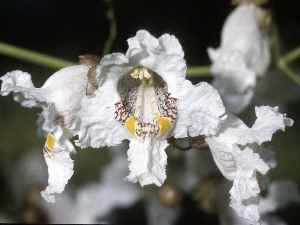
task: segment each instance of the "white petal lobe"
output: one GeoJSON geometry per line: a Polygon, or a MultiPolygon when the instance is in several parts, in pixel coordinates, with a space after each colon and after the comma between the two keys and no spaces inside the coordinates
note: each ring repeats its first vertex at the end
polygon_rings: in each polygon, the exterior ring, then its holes
{"type": "Polygon", "coordinates": [[[126,56],[128,59],[130,67],[134,67],[139,65],[150,69],[155,72],[160,76],[161,76],[168,86],[168,91],[173,95],[171,96],[176,97],[178,85],[181,85],[185,80],[186,72],[187,68],[186,63],[184,59],[184,53],[181,46],[179,42],[175,36],[169,34],[165,34],[158,38],[158,39],[151,35],[148,31],[142,30],[137,32],[135,37],[128,39],[129,48],[127,51],[126,56]]]}
{"type": "Polygon", "coordinates": [[[81,129],[78,134],[79,138],[77,145],[83,148],[88,146],[96,148],[107,146],[113,146],[119,144],[128,137],[128,133],[122,126],[114,117],[115,113],[115,104],[119,98],[116,89],[116,85],[113,80],[109,80],[104,83],[102,87],[97,90],[94,97],[84,97],[81,103],[80,117],[81,119],[81,129]]]}
{"type": "Polygon", "coordinates": [[[224,118],[225,110],[221,99],[217,91],[211,86],[208,83],[202,82],[195,86],[189,81],[185,81],[182,85],[179,93],[178,106],[178,112],[177,119],[173,133],[175,138],[181,138],[189,136],[208,135],[212,135],[216,133],[219,128],[220,124],[224,118]]]}
{"type": "Polygon", "coordinates": [[[293,124],[293,120],[278,112],[278,107],[260,106],[262,107],[257,107],[256,106],[255,111],[257,118],[255,122],[251,128],[246,130],[241,135],[240,139],[238,143],[243,145],[247,144],[256,143],[261,144],[268,141],[271,141],[273,135],[276,131],[280,130],[284,131],[286,126],[292,126],[293,124]]]}
{"type": "Polygon", "coordinates": [[[22,106],[31,108],[32,107],[39,106],[41,101],[42,102],[46,101],[46,100],[43,95],[43,92],[39,89],[34,87],[34,86],[31,79],[31,75],[25,72],[24,72],[17,70],[15,71],[9,72],[0,78],[0,80],[2,80],[1,90],[0,94],[3,96],[7,96],[8,95],[12,92],[14,95],[14,100],[20,103],[22,106]]]}
{"type": "Polygon", "coordinates": [[[163,184],[166,178],[166,174],[167,156],[164,150],[167,148],[168,144],[166,140],[155,140],[147,138],[144,140],[132,139],[130,140],[129,149],[127,153],[128,157],[130,174],[127,176],[127,180],[134,183],[139,182],[142,186],[152,184],[159,186],[163,184]]]}
{"type": "Polygon", "coordinates": [[[48,168],[48,185],[45,190],[41,192],[42,197],[47,201],[51,203],[55,203],[55,194],[59,194],[63,192],[67,183],[73,174],[73,161],[69,155],[75,150],[73,146],[69,140],[63,137],[63,132],[59,129],[53,134],[58,141],[55,145],[53,150],[44,153],[44,157],[48,168]]]}

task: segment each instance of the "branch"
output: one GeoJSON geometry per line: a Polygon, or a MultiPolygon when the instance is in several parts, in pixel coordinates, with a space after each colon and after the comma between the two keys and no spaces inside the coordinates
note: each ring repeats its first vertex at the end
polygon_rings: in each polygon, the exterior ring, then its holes
{"type": "Polygon", "coordinates": [[[11,57],[29,62],[54,69],[56,69],[68,66],[69,66],[75,63],[68,61],[55,57],[54,57],[34,51],[19,47],[14,46],[6,43],[0,42],[0,54],[11,57]]]}
{"type": "MultiPolygon", "coordinates": [[[[77,63],[51,56],[27,49],[9,44],[1,42],[0,43],[0,54],[10,57],[29,62],[42,66],[54,69],[58,69],[72,65],[77,64],[77,63]]],[[[210,76],[210,66],[192,66],[194,67],[190,67],[187,71],[187,76],[190,78],[195,77],[203,77],[210,76]]]]}
{"type": "Polygon", "coordinates": [[[278,29],[275,23],[273,23],[272,28],[272,35],[271,39],[272,51],[273,49],[272,54],[276,63],[277,68],[290,78],[295,83],[300,86],[300,76],[290,68],[289,64],[298,58],[300,58],[300,46],[293,50],[282,56],[281,54],[280,37],[278,29]]]}
{"type": "Polygon", "coordinates": [[[102,51],[103,56],[111,52],[112,47],[114,42],[117,35],[117,26],[114,9],[113,4],[113,0],[105,0],[106,3],[108,8],[107,13],[107,18],[109,22],[110,26],[109,33],[108,37],[104,45],[103,52],[102,51]]]}
{"type": "Polygon", "coordinates": [[[210,73],[210,66],[195,66],[188,68],[187,73],[187,77],[192,78],[206,77],[210,77],[211,76],[210,73]]]}
{"type": "Polygon", "coordinates": [[[300,47],[297,47],[297,48],[291,51],[285,55],[280,58],[277,64],[278,68],[283,72],[292,80],[297,84],[300,86],[300,76],[295,72],[291,69],[289,68],[288,64],[300,57],[300,47]]]}

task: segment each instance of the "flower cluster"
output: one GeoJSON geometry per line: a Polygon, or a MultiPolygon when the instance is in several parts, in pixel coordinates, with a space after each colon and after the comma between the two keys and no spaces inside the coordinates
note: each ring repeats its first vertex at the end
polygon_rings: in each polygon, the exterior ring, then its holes
{"type": "Polygon", "coordinates": [[[2,80],[1,95],[7,95],[12,92],[15,100],[25,107],[40,107],[42,110],[39,121],[42,128],[47,134],[44,150],[45,159],[48,166],[48,187],[41,194],[47,201],[54,202],[56,193],[61,193],[73,173],[73,162],[69,154],[75,151],[72,141],[80,148],[92,147],[97,148],[117,145],[125,140],[129,140],[129,148],[127,152],[129,164],[129,173],[127,180],[134,183],[138,182],[141,186],[152,184],[160,186],[166,181],[166,175],[167,155],[165,151],[168,146],[168,138],[172,137],[179,138],[204,136],[211,150],[214,159],[218,167],[225,177],[233,181],[233,186],[230,192],[231,196],[231,205],[239,215],[254,222],[259,221],[258,206],[259,185],[256,177],[257,173],[266,174],[270,167],[260,155],[262,150],[260,144],[271,140],[272,136],[276,131],[292,125],[293,121],[277,111],[279,109],[266,106],[256,108],[257,121],[250,127],[246,126],[241,120],[226,111],[218,91],[205,81],[194,85],[185,77],[187,68],[182,47],[174,35],[165,34],[157,39],[145,30],[139,30],[135,37],[128,39],[129,48],[125,54],[115,53],[104,56],[96,68],[89,65],[79,65],[65,68],[52,75],[41,88],[34,88],[29,74],[19,71],[10,72],[0,78],[2,80]],[[89,77],[92,69],[95,73],[92,85],[89,77]],[[89,86],[96,87],[91,92],[89,86]]]}

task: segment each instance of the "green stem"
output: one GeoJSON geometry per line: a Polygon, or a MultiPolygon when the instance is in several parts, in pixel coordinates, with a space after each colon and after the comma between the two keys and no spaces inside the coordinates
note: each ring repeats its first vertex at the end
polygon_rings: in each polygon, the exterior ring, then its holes
{"type": "MultiPolygon", "coordinates": [[[[68,61],[54,57],[34,51],[27,49],[11,45],[6,43],[0,42],[0,54],[21,60],[22,60],[36,64],[42,66],[48,67],[54,69],[58,69],[72,65],[77,64],[74,62],[68,61]]],[[[190,78],[205,77],[209,77],[210,75],[210,66],[194,66],[187,69],[187,76],[190,78]]]]}
{"type": "Polygon", "coordinates": [[[296,59],[300,57],[300,47],[297,48],[291,51],[285,55],[280,58],[278,62],[278,66],[281,71],[283,72],[291,79],[296,83],[299,85],[300,85],[300,76],[295,72],[291,69],[289,68],[288,64],[296,59]]]}
{"type": "Polygon", "coordinates": [[[276,65],[278,68],[280,70],[294,82],[298,85],[300,86],[300,76],[290,68],[289,64],[293,61],[300,57],[300,47],[297,48],[293,50],[282,56],[281,53],[280,42],[280,38],[278,29],[275,23],[273,23],[272,29],[273,27],[271,39],[272,51],[276,65]]]}
{"type": "Polygon", "coordinates": [[[292,80],[297,84],[300,86],[300,78],[298,74],[292,70],[286,65],[281,62],[282,63],[279,63],[278,67],[279,65],[279,67],[282,71],[283,72],[292,80]]]}
{"type": "Polygon", "coordinates": [[[300,46],[295,49],[291,51],[285,55],[281,57],[281,61],[282,61],[287,64],[291,62],[300,57],[300,46]]]}
{"type": "Polygon", "coordinates": [[[108,20],[110,25],[108,38],[107,39],[104,45],[103,52],[102,51],[103,56],[111,52],[113,44],[116,38],[117,34],[117,26],[114,9],[113,6],[113,0],[106,0],[107,6],[108,6],[107,17],[108,20]]]}
{"type": "Polygon", "coordinates": [[[55,69],[57,69],[68,66],[75,64],[72,62],[68,61],[54,57],[44,54],[38,53],[38,52],[19,47],[11,45],[6,43],[0,42],[0,54],[11,57],[15,58],[29,62],[39,65],[55,69]]]}
{"type": "Polygon", "coordinates": [[[189,67],[187,71],[187,77],[191,78],[204,77],[210,77],[210,66],[192,66],[194,67],[189,67]]]}

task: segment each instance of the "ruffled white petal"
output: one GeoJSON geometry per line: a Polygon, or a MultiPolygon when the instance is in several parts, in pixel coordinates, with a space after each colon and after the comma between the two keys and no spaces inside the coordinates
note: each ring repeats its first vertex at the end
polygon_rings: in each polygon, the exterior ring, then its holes
{"type": "Polygon", "coordinates": [[[130,140],[129,149],[127,152],[128,157],[130,174],[127,176],[127,180],[134,183],[139,182],[142,186],[150,184],[154,184],[160,187],[164,182],[166,178],[166,174],[167,156],[164,150],[167,148],[168,144],[166,140],[158,140],[146,138],[145,140],[132,139],[130,140]]]}
{"type": "Polygon", "coordinates": [[[256,143],[261,144],[268,141],[271,141],[273,135],[277,130],[281,130],[284,131],[286,126],[292,126],[294,122],[293,121],[292,119],[286,117],[285,114],[280,114],[282,113],[278,112],[278,107],[260,106],[262,107],[255,107],[255,111],[257,118],[251,129],[247,129],[242,133],[240,138],[238,142],[238,144],[244,145],[247,144],[256,143]]]}
{"type": "Polygon", "coordinates": [[[231,199],[231,205],[238,214],[245,219],[250,221],[254,223],[258,222],[260,218],[258,207],[258,203],[259,201],[258,197],[260,190],[258,182],[256,176],[256,172],[260,172],[262,174],[266,174],[270,167],[260,158],[259,154],[253,152],[251,148],[246,147],[246,148],[238,153],[235,159],[237,164],[237,171],[234,178],[233,185],[230,191],[231,199]]]}
{"type": "Polygon", "coordinates": [[[183,138],[188,136],[211,135],[215,134],[219,128],[220,124],[224,119],[225,109],[223,105],[222,101],[217,91],[210,85],[208,83],[202,82],[195,86],[191,82],[186,80],[180,87],[180,91],[177,93],[178,97],[178,101],[177,106],[178,112],[175,127],[174,125],[173,136],[176,138],[183,138]]]}
{"type": "Polygon", "coordinates": [[[74,151],[74,147],[70,141],[64,137],[62,129],[57,129],[53,134],[58,141],[55,145],[53,150],[48,152],[44,152],[44,156],[46,163],[48,167],[48,185],[45,190],[41,192],[42,197],[48,202],[55,203],[55,194],[61,194],[64,190],[66,185],[73,174],[73,161],[69,155],[74,151]]]}
{"type": "Polygon", "coordinates": [[[0,78],[0,80],[2,80],[1,90],[0,94],[3,96],[6,96],[13,92],[14,96],[14,100],[20,103],[22,106],[31,108],[32,107],[38,106],[42,103],[40,102],[45,102],[46,100],[43,94],[45,94],[39,89],[35,88],[33,84],[31,79],[31,75],[28,73],[17,70],[15,71],[9,72],[0,78]]]}
{"type": "Polygon", "coordinates": [[[73,130],[78,127],[78,121],[77,114],[80,109],[80,104],[81,100],[86,94],[86,89],[88,80],[87,75],[89,67],[85,65],[76,65],[78,66],[73,66],[62,69],[50,76],[41,88],[45,94],[45,98],[47,99],[47,103],[53,103],[57,112],[57,115],[62,118],[64,127],[73,130]]]}
{"type": "Polygon", "coordinates": [[[130,69],[128,59],[126,56],[121,53],[111,53],[113,54],[106,55],[103,57],[100,63],[97,68],[97,72],[96,79],[97,77],[98,86],[100,87],[103,85],[106,80],[113,79],[115,83],[121,78],[121,76],[126,74],[130,69]]]}
{"type": "Polygon", "coordinates": [[[227,19],[223,27],[220,47],[218,49],[208,48],[208,54],[212,62],[211,71],[215,78],[213,82],[214,86],[218,89],[226,105],[230,111],[237,113],[241,112],[250,102],[252,98],[256,84],[257,76],[261,76],[264,75],[270,63],[270,45],[268,36],[260,29],[260,20],[263,13],[261,9],[251,4],[244,4],[237,7],[230,15],[227,19]]]}
{"type": "Polygon", "coordinates": [[[256,108],[257,119],[252,127],[247,127],[243,122],[233,115],[229,115],[227,119],[222,125],[221,129],[216,136],[207,137],[206,140],[211,150],[214,159],[218,167],[224,176],[228,179],[233,180],[233,185],[230,191],[231,197],[231,205],[240,216],[247,220],[252,224],[258,224],[260,217],[258,207],[260,190],[256,176],[257,172],[264,175],[272,166],[269,162],[264,160],[264,157],[259,154],[263,149],[258,146],[267,140],[269,142],[274,132],[278,130],[284,130],[285,126],[289,126],[292,125],[292,120],[279,113],[277,108],[264,106],[256,108]]]}
{"type": "Polygon", "coordinates": [[[73,145],[69,140],[79,128],[79,123],[77,114],[80,107],[80,102],[82,98],[86,93],[88,66],[80,65],[78,66],[73,66],[62,69],[50,76],[41,88],[35,88],[31,80],[31,76],[27,73],[16,71],[11,72],[0,78],[2,80],[1,95],[7,95],[11,92],[13,92],[15,100],[21,103],[22,106],[29,107],[38,107],[42,108],[38,121],[42,130],[47,133],[52,133],[55,137],[57,141],[53,150],[44,153],[49,175],[48,182],[48,187],[41,194],[48,202],[55,202],[54,193],[61,193],[73,173],[73,161],[70,157],[70,152],[74,151],[73,145]]]}
{"type": "Polygon", "coordinates": [[[65,127],[71,130],[78,126],[77,121],[76,114],[79,110],[81,98],[85,95],[85,91],[87,84],[87,74],[89,67],[84,65],[80,65],[76,66],[71,66],[60,70],[49,77],[41,88],[35,88],[31,80],[30,74],[20,71],[16,71],[10,72],[0,78],[2,80],[1,91],[1,95],[7,95],[13,91],[15,101],[20,102],[22,106],[29,107],[39,107],[43,109],[40,120],[43,121],[42,127],[49,127],[49,124],[58,119],[65,127]]]}
{"type": "Polygon", "coordinates": [[[121,143],[125,139],[129,137],[127,130],[123,127],[121,123],[114,118],[115,114],[115,104],[121,99],[117,91],[117,83],[123,71],[123,67],[121,66],[110,64],[110,61],[114,62],[119,56],[115,54],[107,56],[103,61],[103,67],[99,71],[106,71],[99,75],[97,79],[100,80],[104,79],[102,86],[100,86],[92,97],[86,96],[82,99],[80,112],[78,113],[81,120],[81,128],[78,134],[79,139],[76,144],[82,148],[89,147],[97,148],[105,146],[113,146],[121,143]],[[105,78],[101,78],[101,75],[106,76],[105,78]]]}
{"type": "Polygon", "coordinates": [[[172,35],[168,34],[163,35],[157,39],[151,35],[148,31],[142,30],[137,32],[135,37],[128,39],[128,43],[129,47],[126,56],[129,60],[129,65],[134,67],[135,66],[141,65],[146,67],[157,73],[166,82],[168,87],[168,91],[172,94],[173,97],[176,97],[178,85],[182,84],[185,80],[186,72],[187,67],[184,58],[184,53],[180,44],[176,37],[172,35]]]}

